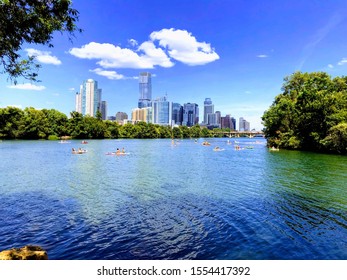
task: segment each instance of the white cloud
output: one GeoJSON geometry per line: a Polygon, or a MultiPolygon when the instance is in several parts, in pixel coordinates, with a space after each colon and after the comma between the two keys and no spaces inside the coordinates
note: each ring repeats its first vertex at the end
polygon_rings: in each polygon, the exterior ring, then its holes
{"type": "Polygon", "coordinates": [[[23,83],[25,84],[19,84],[7,86],[9,88],[13,89],[28,90],[32,90],[41,91],[47,88],[44,87],[46,86],[39,86],[28,83],[23,83]]]}
{"type": "Polygon", "coordinates": [[[328,68],[334,68],[334,66],[332,64],[328,64],[328,68]]]}
{"type": "Polygon", "coordinates": [[[71,91],[75,91],[75,89],[76,88],[72,87],[67,90],[71,91]]]}
{"type": "Polygon", "coordinates": [[[29,49],[25,49],[29,57],[30,56],[35,56],[35,59],[39,61],[40,63],[47,64],[59,65],[62,63],[56,56],[52,56],[51,53],[51,52],[46,51],[42,51],[30,48],[29,49]]]}
{"type": "Polygon", "coordinates": [[[259,58],[266,58],[269,56],[265,54],[261,54],[256,56],[259,58]]]}
{"type": "Polygon", "coordinates": [[[197,65],[201,65],[209,63],[219,59],[219,56],[214,50],[209,43],[202,42],[198,42],[192,34],[185,30],[176,30],[172,28],[170,29],[163,29],[160,31],[156,31],[151,33],[150,38],[153,42],[158,40],[160,46],[168,50],[168,55],[176,60],[191,66],[197,65]]]}
{"type": "Polygon", "coordinates": [[[128,41],[130,45],[132,45],[134,47],[138,45],[138,42],[134,39],[129,39],[128,41]]]}
{"type": "Polygon", "coordinates": [[[115,71],[112,71],[104,70],[100,68],[97,68],[93,70],[89,70],[89,71],[101,76],[103,76],[111,80],[116,80],[133,79],[128,77],[123,76],[125,75],[119,74],[115,71]]]}
{"type": "Polygon", "coordinates": [[[343,58],[342,60],[338,62],[338,66],[339,64],[340,66],[346,64],[347,62],[347,58],[343,58]]]}
{"type": "Polygon", "coordinates": [[[127,48],[122,49],[118,46],[106,43],[100,43],[92,42],[85,45],[80,48],[72,48],[69,52],[73,55],[79,58],[90,59],[95,59],[99,60],[97,64],[105,68],[132,68],[136,69],[147,68],[154,68],[154,64],[146,59],[141,58],[136,52],[127,48]]]}
{"type": "Polygon", "coordinates": [[[188,65],[201,65],[209,63],[219,59],[219,55],[214,50],[209,43],[202,42],[198,42],[192,34],[184,30],[176,30],[172,28],[150,33],[150,40],[146,41],[139,45],[136,40],[131,39],[127,42],[135,49],[123,48],[107,43],[103,43],[91,42],[79,48],[74,48],[70,49],[69,53],[74,56],[84,59],[97,59],[97,64],[104,68],[121,68],[144,69],[152,69],[156,66],[169,68],[174,66],[172,59],[179,61],[188,65]]]}
{"type": "Polygon", "coordinates": [[[145,60],[148,60],[148,62],[153,64],[154,65],[158,65],[162,67],[168,68],[173,66],[174,64],[170,59],[165,53],[163,49],[159,48],[156,48],[156,47],[153,42],[149,41],[146,42],[142,43],[138,49],[139,51],[143,51],[144,53],[145,54],[141,57],[145,60]]]}

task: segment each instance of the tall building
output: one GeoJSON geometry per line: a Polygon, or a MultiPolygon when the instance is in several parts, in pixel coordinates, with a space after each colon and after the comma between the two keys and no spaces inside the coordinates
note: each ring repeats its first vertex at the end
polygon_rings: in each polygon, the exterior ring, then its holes
{"type": "Polygon", "coordinates": [[[207,116],[208,123],[208,127],[211,126],[215,127],[219,125],[218,122],[218,114],[214,113],[209,113],[207,116]]]}
{"type": "Polygon", "coordinates": [[[177,125],[181,125],[183,120],[183,106],[181,104],[177,103],[172,103],[172,124],[177,125]]]}
{"type": "Polygon", "coordinates": [[[156,124],[165,125],[171,125],[172,115],[172,106],[171,102],[167,101],[167,97],[163,97],[155,100],[152,100],[152,123],[156,124]]]}
{"type": "Polygon", "coordinates": [[[139,76],[139,95],[138,108],[140,108],[151,107],[152,89],[151,78],[151,74],[148,72],[141,72],[139,76]]]}
{"type": "Polygon", "coordinates": [[[235,130],[236,128],[236,119],[230,116],[230,114],[228,114],[224,117],[221,117],[221,128],[229,128],[231,130],[235,130]]]}
{"type": "Polygon", "coordinates": [[[194,125],[199,123],[199,111],[198,104],[194,103],[185,103],[183,107],[183,118],[182,125],[188,126],[189,127],[194,126],[194,125]]]}
{"type": "Polygon", "coordinates": [[[216,116],[216,124],[220,126],[221,120],[221,112],[219,111],[217,111],[215,112],[216,116]]]}
{"type": "Polygon", "coordinates": [[[236,119],[233,117],[231,117],[231,128],[230,126],[231,130],[236,130],[236,119]]]}
{"type": "Polygon", "coordinates": [[[208,114],[212,114],[214,111],[214,104],[213,106],[212,102],[210,98],[205,98],[204,105],[204,119],[203,121],[205,125],[209,124],[208,121],[208,114]]]}
{"type": "Polygon", "coordinates": [[[102,120],[106,120],[107,118],[107,102],[105,101],[101,101],[101,110],[102,120]]]}
{"type": "Polygon", "coordinates": [[[239,131],[249,131],[250,129],[250,123],[247,121],[242,117],[240,117],[239,120],[239,131]]]}
{"type": "Polygon", "coordinates": [[[101,96],[102,90],[98,88],[98,83],[92,79],[87,79],[89,80],[84,81],[82,85],[80,87],[80,92],[76,94],[76,111],[82,114],[83,115],[88,115],[94,117],[96,116],[97,111],[101,111],[101,96]]]}

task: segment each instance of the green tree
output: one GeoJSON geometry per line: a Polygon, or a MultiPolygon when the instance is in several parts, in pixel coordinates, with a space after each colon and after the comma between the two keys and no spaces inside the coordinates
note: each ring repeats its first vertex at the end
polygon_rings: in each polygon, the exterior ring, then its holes
{"type": "Polygon", "coordinates": [[[31,107],[29,107],[24,109],[24,115],[20,123],[20,129],[22,132],[21,138],[26,139],[44,139],[48,137],[49,135],[49,124],[47,119],[42,111],[31,107]]]}
{"type": "Polygon", "coordinates": [[[183,137],[182,131],[181,131],[180,127],[173,127],[172,131],[173,137],[174,138],[179,139],[183,137]]]}
{"type": "Polygon", "coordinates": [[[346,154],[347,152],[347,123],[341,123],[329,129],[329,135],[324,139],[321,142],[324,146],[325,147],[330,151],[336,152],[342,154],[346,154]]]}
{"type": "Polygon", "coordinates": [[[120,127],[119,134],[120,134],[120,138],[138,138],[139,128],[132,124],[128,123],[120,127]]]}
{"type": "Polygon", "coordinates": [[[8,107],[6,108],[0,108],[0,139],[12,139],[21,138],[22,134],[22,131],[20,127],[23,116],[24,115],[22,110],[18,108],[14,107],[8,107]]]}
{"type": "Polygon", "coordinates": [[[158,125],[159,134],[160,138],[172,138],[172,134],[171,127],[169,126],[158,125]]]}
{"type": "Polygon", "coordinates": [[[192,137],[190,135],[190,128],[186,126],[180,126],[180,129],[182,133],[182,137],[184,138],[188,138],[192,137]]]}
{"type": "Polygon", "coordinates": [[[87,125],[86,125],[84,116],[82,114],[75,111],[70,113],[71,117],[68,122],[68,134],[72,136],[73,138],[77,138],[81,139],[85,138],[89,138],[89,134],[87,125]]]}
{"type": "Polygon", "coordinates": [[[284,79],[283,92],[276,97],[273,103],[268,110],[264,112],[262,119],[265,127],[264,132],[270,146],[275,145],[290,149],[303,149],[307,150],[336,152],[340,153],[345,152],[342,143],[344,140],[344,123],[347,123],[347,77],[338,77],[333,79],[327,74],[322,72],[306,73],[297,72],[292,75],[284,79]]]}
{"type": "Polygon", "coordinates": [[[72,8],[72,0],[66,0],[0,0],[0,65],[3,69],[2,73],[7,73],[10,79],[16,83],[19,76],[32,81],[37,81],[38,71],[40,65],[34,62],[34,57],[29,57],[23,60],[19,53],[24,43],[46,45],[53,47],[52,42],[54,31],[67,32],[71,41],[75,33],[82,31],[76,25],[78,18],[78,11],[72,8]]]}
{"type": "Polygon", "coordinates": [[[47,125],[47,133],[48,135],[60,137],[67,134],[67,131],[68,119],[66,115],[54,109],[43,109],[42,111],[44,115],[44,118],[47,119],[48,124],[47,125]]]}
{"type": "Polygon", "coordinates": [[[200,138],[201,134],[201,129],[199,125],[197,124],[193,126],[190,129],[190,136],[193,138],[200,138]]]}
{"type": "Polygon", "coordinates": [[[211,137],[211,133],[210,130],[205,127],[204,126],[201,130],[201,137],[206,138],[211,137]]]}
{"type": "Polygon", "coordinates": [[[106,132],[105,137],[110,138],[119,138],[119,133],[120,125],[116,122],[111,121],[107,121],[105,122],[106,128],[106,132]]]}

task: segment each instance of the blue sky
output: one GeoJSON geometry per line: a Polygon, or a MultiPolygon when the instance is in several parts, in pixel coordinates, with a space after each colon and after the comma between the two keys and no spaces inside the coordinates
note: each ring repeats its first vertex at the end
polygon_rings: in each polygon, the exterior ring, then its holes
{"type": "Polygon", "coordinates": [[[206,97],[212,98],[216,110],[221,111],[222,115],[230,114],[237,119],[242,116],[251,123],[251,128],[262,129],[261,116],[281,90],[283,78],[299,70],[304,72],[325,71],[333,77],[347,75],[347,1],[294,1],[280,0],[258,1],[230,0],[226,1],[188,0],[149,0],[145,1],[131,0],[75,0],[72,5],[80,12],[79,27],[85,31],[70,42],[65,34],[56,33],[53,40],[54,48],[37,45],[24,45],[22,55],[34,55],[42,65],[39,74],[42,83],[32,84],[20,79],[15,87],[4,74],[0,78],[0,107],[10,106],[44,108],[54,108],[68,115],[75,109],[75,94],[83,80],[91,78],[97,80],[103,92],[103,100],[108,101],[108,115],[115,115],[119,110],[129,114],[137,105],[139,94],[137,77],[142,70],[152,73],[152,98],[168,95],[169,101],[184,103],[193,102],[199,104],[201,121],[203,112],[203,102],[206,97]]]}

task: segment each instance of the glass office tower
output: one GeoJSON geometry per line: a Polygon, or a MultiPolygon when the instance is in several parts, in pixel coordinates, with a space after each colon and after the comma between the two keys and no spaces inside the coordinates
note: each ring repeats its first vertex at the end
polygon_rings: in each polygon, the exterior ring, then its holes
{"type": "Polygon", "coordinates": [[[205,98],[204,105],[204,119],[203,121],[205,125],[209,124],[208,119],[208,115],[214,113],[214,104],[213,106],[212,102],[210,98],[205,98]]]}
{"type": "Polygon", "coordinates": [[[151,74],[147,72],[142,72],[144,73],[140,73],[139,78],[139,95],[138,108],[140,108],[151,107],[152,89],[151,78],[151,74]]]}
{"type": "Polygon", "coordinates": [[[96,116],[97,111],[101,111],[101,96],[102,90],[98,88],[98,83],[92,79],[87,79],[89,80],[84,81],[82,85],[80,87],[80,92],[76,94],[76,111],[83,114],[84,115],[88,115],[94,117],[96,116]]]}

